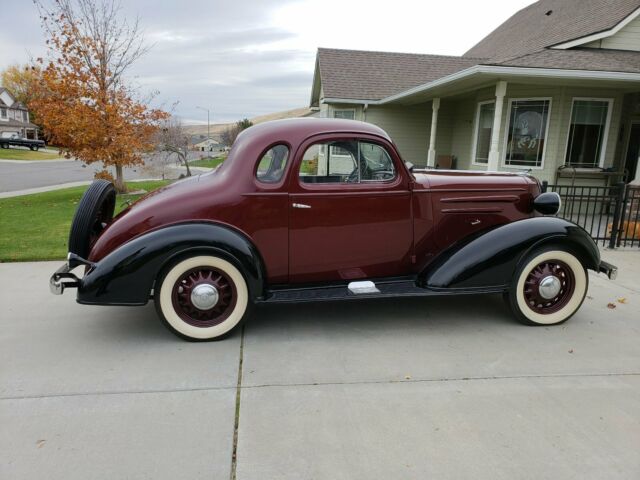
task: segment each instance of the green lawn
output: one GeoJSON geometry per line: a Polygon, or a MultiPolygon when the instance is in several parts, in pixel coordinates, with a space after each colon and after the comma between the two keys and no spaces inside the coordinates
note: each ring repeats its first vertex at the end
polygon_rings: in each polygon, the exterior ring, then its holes
{"type": "Polygon", "coordinates": [[[46,160],[61,159],[65,158],[56,153],[52,152],[34,151],[24,148],[12,148],[8,149],[0,148],[0,159],[13,160],[46,160]]]}
{"type": "Polygon", "coordinates": [[[194,161],[190,161],[188,165],[198,167],[214,168],[221,164],[226,158],[226,156],[214,157],[216,158],[209,157],[194,161]]]}
{"type": "MultiPolygon", "coordinates": [[[[64,259],[67,253],[67,242],[71,221],[80,198],[88,186],[80,186],[36,194],[0,199],[0,262],[46,260],[64,259]]],[[[133,191],[142,189],[150,191],[167,184],[169,181],[150,181],[148,182],[132,182],[127,185],[133,191]]],[[[116,213],[123,209],[125,200],[135,200],[141,196],[125,194],[116,198],[116,213]]]]}

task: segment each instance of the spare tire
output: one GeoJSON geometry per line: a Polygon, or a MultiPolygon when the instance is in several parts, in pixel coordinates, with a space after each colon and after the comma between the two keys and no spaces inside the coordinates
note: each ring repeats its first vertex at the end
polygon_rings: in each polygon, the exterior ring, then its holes
{"type": "Polygon", "coordinates": [[[108,223],[112,220],[115,207],[116,191],[113,185],[109,182],[105,180],[95,180],[89,187],[81,198],[74,216],[71,227],[68,244],[68,251],[76,254],[83,258],[87,258],[91,247],[95,242],[101,232],[108,223]]]}

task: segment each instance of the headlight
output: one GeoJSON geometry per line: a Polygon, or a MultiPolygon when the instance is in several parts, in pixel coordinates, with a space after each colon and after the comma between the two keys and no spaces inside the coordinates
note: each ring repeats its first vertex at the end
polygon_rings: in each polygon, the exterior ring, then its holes
{"type": "Polygon", "coordinates": [[[544,215],[553,215],[557,214],[560,209],[561,205],[561,199],[559,195],[555,192],[546,192],[541,194],[534,199],[533,205],[535,210],[544,215]]]}

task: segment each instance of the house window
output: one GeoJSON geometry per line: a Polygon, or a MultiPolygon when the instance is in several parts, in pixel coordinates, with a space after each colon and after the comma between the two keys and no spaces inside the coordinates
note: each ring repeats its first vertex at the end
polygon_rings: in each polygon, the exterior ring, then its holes
{"type": "Polygon", "coordinates": [[[542,168],[548,127],[548,118],[551,105],[551,99],[512,99],[509,103],[507,133],[506,137],[505,160],[505,166],[520,166],[534,168],[542,168]]]}
{"type": "Polygon", "coordinates": [[[28,115],[26,111],[24,111],[23,110],[22,115],[23,122],[27,122],[28,120],[28,115]]]}
{"type": "Polygon", "coordinates": [[[5,108],[0,108],[0,118],[7,118],[7,109],[5,108]]]}
{"type": "Polygon", "coordinates": [[[473,164],[479,164],[486,165],[488,162],[491,140],[495,108],[495,101],[487,101],[485,102],[480,102],[477,109],[475,125],[473,157],[473,164]]]}
{"type": "Polygon", "coordinates": [[[584,168],[594,168],[602,166],[605,151],[606,139],[609,126],[612,99],[586,99],[574,98],[572,105],[572,110],[565,161],[567,165],[584,168]]]}
{"type": "Polygon", "coordinates": [[[355,109],[338,109],[333,111],[333,114],[334,118],[355,120],[355,109]]]}

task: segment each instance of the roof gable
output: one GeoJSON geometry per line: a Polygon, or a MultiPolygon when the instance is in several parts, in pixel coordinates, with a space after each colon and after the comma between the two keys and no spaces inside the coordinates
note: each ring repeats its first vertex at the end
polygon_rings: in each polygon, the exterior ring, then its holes
{"type": "Polygon", "coordinates": [[[15,98],[8,89],[1,87],[0,88],[0,100],[2,100],[4,104],[10,107],[16,102],[15,98]]]}
{"type": "Polygon", "coordinates": [[[499,61],[539,51],[545,48],[612,29],[640,7],[640,0],[541,0],[517,12],[462,56],[467,57],[484,57],[499,61]]]}

